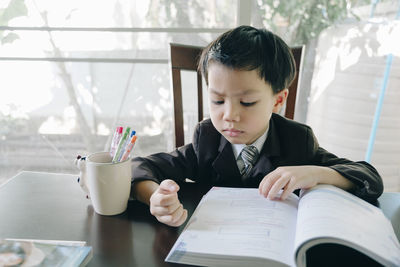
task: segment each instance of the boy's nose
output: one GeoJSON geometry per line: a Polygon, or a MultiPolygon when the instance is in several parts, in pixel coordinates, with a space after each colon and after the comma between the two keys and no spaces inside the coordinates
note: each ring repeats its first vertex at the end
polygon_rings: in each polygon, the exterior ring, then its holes
{"type": "Polygon", "coordinates": [[[240,115],[239,117],[239,112],[238,108],[231,104],[227,104],[224,111],[224,115],[223,119],[227,121],[239,121],[240,115]]]}

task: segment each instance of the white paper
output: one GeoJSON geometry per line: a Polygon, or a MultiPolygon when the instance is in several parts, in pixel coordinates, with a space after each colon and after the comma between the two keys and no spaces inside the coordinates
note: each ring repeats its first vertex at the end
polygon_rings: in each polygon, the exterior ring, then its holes
{"type": "Polygon", "coordinates": [[[374,253],[379,257],[387,259],[400,265],[400,247],[390,222],[383,214],[380,209],[356,197],[345,191],[335,187],[326,185],[322,185],[316,187],[305,194],[300,200],[298,212],[297,232],[295,244],[296,248],[302,243],[311,239],[324,237],[344,240],[357,246],[361,249],[367,249],[374,253]]]}
{"type": "Polygon", "coordinates": [[[226,188],[214,187],[204,197],[171,251],[167,261],[173,251],[178,250],[182,255],[188,253],[220,255],[225,257],[234,256],[242,256],[272,259],[290,265],[294,265],[293,253],[298,197],[292,193],[286,201],[274,200],[269,200],[263,197],[258,193],[258,189],[226,188]]]}

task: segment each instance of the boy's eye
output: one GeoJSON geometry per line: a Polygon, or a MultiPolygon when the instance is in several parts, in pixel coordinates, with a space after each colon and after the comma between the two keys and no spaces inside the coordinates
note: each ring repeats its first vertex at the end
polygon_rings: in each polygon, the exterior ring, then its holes
{"type": "Polygon", "coordinates": [[[218,100],[220,101],[212,101],[213,104],[220,105],[224,103],[224,101],[222,100],[218,100]]]}
{"type": "Polygon", "coordinates": [[[242,105],[246,107],[252,106],[257,103],[255,102],[240,102],[241,104],[242,105]]]}

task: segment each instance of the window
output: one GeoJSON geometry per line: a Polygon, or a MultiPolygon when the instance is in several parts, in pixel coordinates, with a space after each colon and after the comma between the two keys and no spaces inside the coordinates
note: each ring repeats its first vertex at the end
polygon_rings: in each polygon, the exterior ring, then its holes
{"type": "Polygon", "coordinates": [[[139,140],[134,151],[134,155],[145,155],[158,151],[167,151],[173,148],[172,98],[170,85],[169,42],[197,45],[205,45],[225,30],[236,25],[237,1],[120,1],[65,1],[59,2],[40,0],[8,0],[0,4],[2,9],[12,6],[8,11],[12,19],[2,22],[2,37],[15,38],[13,42],[4,42],[0,49],[0,72],[2,77],[0,95],[0,152],[0,179],[10,178],[21,170],[75,173],[74,159],[78,154],[85,155],[90,152],[108,150],[109,138],[117,125],[130,126],[138,132],[139,140]]]}
{"type": "MultiPolygon", "coordinates": [[[[400,123],[394,114],[399,114],[399,95],[396,79],[399,55],[394,36],[398,36],[398,3],[394,1],[344,0],[312,2],[308,1],[238,0],[121,0],[97,1],[5,0],[0,3],[0,75],[0,183],[23,170],[77,173],[73,161],[77,154],[85,155],[91,152],[108,149],[110,138],[116,126],[130,126],[138,132],[139,138],[133,155],[147,155],[154,152],[171,150],[174,146],[171,83],[169,63],[169,42],[204,46],[221,33],[238,25],[250,24],[256,27],[265,27],[277,33],[292,46],[306,44],[299,96],[296,107],[295,119],[312,126],[322,146],[340,156],[363,161],[369,152],[371,162],[383,176],[387,191],[400,191],[400,144],[398,140],[400,123]],[[374,126],[374,115],[385,76],[388,58],[391,53],[393,59],[387,80],[387,90],[382,105],[381,121],[374,126]],[[375,41],[385,35],[390,42],[375,41]]],[[[190,137],[195,115],[185,114],[185,136],[190,137]]],[[[195,84],[192,73],[184,73],[182,84],[195,84]]],[[[190,90],[184,93],[184,98],[190,99],[190,90]]]]}

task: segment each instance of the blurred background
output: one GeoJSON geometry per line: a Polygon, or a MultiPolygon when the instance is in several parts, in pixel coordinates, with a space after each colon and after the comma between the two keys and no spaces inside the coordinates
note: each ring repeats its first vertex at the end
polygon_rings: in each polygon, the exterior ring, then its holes
{"type": "MultiPolygon", "coordinates": [[[[174,147],[172,87],[169,59],[169,43],[177,43],[204,46],[226,30],[243,24],[266,28],[278,34],[291,46],[306,45],[295,116],[295,120],[308,124],[313,128],[321,146],[339,156],[355,160],[365,160],[373,164],[383,177],[386,191],[400,191],[400,39],[400,0],[284,0],[137,0],[80,1],[24,0],[1,0],[0,8],[0,185],[22,170],[70,173],[78,173],[73,163],[76,156],[109,149],[110,139],[117,126],[128,126],[137,131],[138,139],[132,156],[142,156],[161,151],[171,151],[174,147]]],[[[192,95],[195,91],[195,72],[184,72],[183,79],[185,114],[185,141],[189,142],[197,117],[192,95]]]]}

